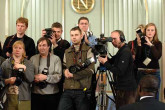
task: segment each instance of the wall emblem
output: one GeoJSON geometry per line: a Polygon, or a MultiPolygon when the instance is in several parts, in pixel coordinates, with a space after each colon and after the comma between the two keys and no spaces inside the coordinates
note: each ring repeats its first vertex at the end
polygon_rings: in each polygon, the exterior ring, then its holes
{"type": "Polygon", "coordinates": [[[77,12],[78,13],[86,13],[90,12],[93,8],[94,6],[95,0],[71,0],[71,3],[73,10],[77,12]]]}

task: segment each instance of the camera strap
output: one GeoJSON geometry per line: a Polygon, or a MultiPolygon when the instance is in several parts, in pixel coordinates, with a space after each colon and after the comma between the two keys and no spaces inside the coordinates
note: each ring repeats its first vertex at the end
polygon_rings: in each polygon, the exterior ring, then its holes
{"type": "MultiPolygon", "coordinates": [[[[6,48],[13,47],[9,45],[11,45],[11,43],[15,37],[18,37],[16,35],[18,34],[16,34],[12,36],[7,45],[6,48]]],[[[20,39],[23,43],[24,41],[24,37],[20,38],[17,39],[20,39]]],[[[25,35],[24,34],[24,36],[25,36],[25,35]]]]}
{"type": "MultiPolygon", "coordinates": [[[[47,58],[47,62],[48,74],[49,74],[50,61],[50,53],[49,52],[47,58]]],[[[39,72],[40,63],[41,59],[41,55],[40,54],[39,61],[38,72],[39,72]]]]}
{"type": "Polygon", "coordinates": [[[74,55],[73,60],[74,64],[78,64],[76,63],[79,62],[81,64],[82,50],[82,45],[81,43],[78,51],[75,50],[74,44],[73,47],[73,57],[74,55]],[[79,61],[77,61],[77,60],[78,60],[79,61]]]}
{"type": "Polygon", "coordinates": [[[11,39],[9,41],[6,47],[7,48],[9,48],[12,41],[16,35],[17,34],[13,35],[11,39]]]}
{"type": "MultiPolygon", "coordinates": [[[[11,66],[13,69],[15,61],[13,57],[11,57],[11,66]]],[[[21,59],[21,60],[20,64],[24,64],[24,60],[21,59]]]]}

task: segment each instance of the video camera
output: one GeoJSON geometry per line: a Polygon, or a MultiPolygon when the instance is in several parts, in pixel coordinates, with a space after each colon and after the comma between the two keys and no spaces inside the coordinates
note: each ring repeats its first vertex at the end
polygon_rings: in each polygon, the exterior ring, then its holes
{"type": "Polygon", "coordinates": [[[45,29],[46,33],[44,36],[44,37],[52,39],[51,38],[51,37],[53,33],[53,32],[52,28],[47,28],[45,29]]]}
{"type": "Polygon", "coordinates": [[[145,37],[146,36],[142,33],[141,28],[137,28],[139,29],[136,29],[136,33],[137,33],[141,40],[142,45],[143,44],[146,43],[145,37]]]}
{"type": "Polygon", "coordinates": [[[73,65],[69,67],[69,72],[73,74],[74,74],[79,71],[87,67],[92,63],[96,61],[95,60],[93,57],[88,59],[80,66],[81,65],[73,65]]]}
{"type": "Polygon", "coordinates": [[[17,86],[18,86],[22,83],[24,75],[23,73],[24,69],[23,68],[19,68],[17,69],[13,69],[12,72],[12,77],[16,77],[15,83],[13,83],[17,86]]]}
{"type": "MultiPolygon", "coordinates": [[[[44,79],[44,81],[42,81],[38,83],[35,84],[41,89],[43,89],[47,87],[47,83],[44,79]]],[[[42,72],[42,74],[47,75],[48,75],[48,68],[44,68],[42,72]]]]}
{"type": "Polygon", "coordinates": [[[96,39],[97,43],[97,46],[96,44],[92,50],[92,52],[96,55],[100,55],[101,57],[105,57],[107,53],[107,47],[106,43],[108,42],[112,42],[113,39],[110,37],[104,37],[104,34],[102,34],[99,36],[101,37],[96,39]]]}

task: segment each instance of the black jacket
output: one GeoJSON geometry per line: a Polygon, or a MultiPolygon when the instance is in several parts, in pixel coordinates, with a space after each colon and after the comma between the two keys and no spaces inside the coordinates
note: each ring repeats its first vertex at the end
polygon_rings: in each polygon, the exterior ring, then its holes
{"type": "Polygon", "coordinates": [[[152,97],[148,97],[150,98],[145,98],[141,100],[138,102],[128,105],[122,107],[118,110],[165,110],[165,103],[160,102],[154,98],[152,97]]]}
{"type": "Polygon", "coordinates": [[[62,63],[63,61],[63,59],[66,48],[67,50],[70,46],[70,43],[66,40],[61,39],[58,43],[57,41],[58,46],[57,47],[53,49],[53,53],[59,57],[60,57],[62,63]]]}
{"type": "Polygon", "coordinates": [[[113,73],[115,84],[116,89],[119,90],[135,90],[137,86],[136,85],[135,76],[134,78],[133,62],[132,55],[130,49],[126,43],[124,46],[120,48],[116,55],[114,56],[106,62],[105,62],[104,66],[113,73]]]}
{"type": "Polygon", "coordinates": [[[25,46],[26,56],[28,56],[27,60],[28,59],[31,59],[29,58],[35,54],[35,45],[34,40],[26,35],[23,36],[23,38],[19,38],[15,35],[17,34],[10,36],[6,38],[3,48],[3,52],[1,53],[3,53],[3,57],[6,58],[7,58],[6,53],[7,52],[12,53],[12,45],[13,45],[15,41],[22,40],[23,41],[25,46]]]}

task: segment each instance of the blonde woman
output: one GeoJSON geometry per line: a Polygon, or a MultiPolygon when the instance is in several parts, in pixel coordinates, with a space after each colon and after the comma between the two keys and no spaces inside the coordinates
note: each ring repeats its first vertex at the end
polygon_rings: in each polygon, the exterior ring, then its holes
{"type": "Polygon", "coordinates": [[[7,100],[5,104],[5,110],[31,110],[31,101],[30,103],[31,97],[31,90],[30,85],[34,78],[34,67],[32,63],[26,59],[26,55],[24,43],[21,41],[17,41],[13,44],[12,49],[12,55],[10,58],[3,62],[1,67],[2,69],[2,77],[4,78],[6,86],[8,87],[7,92],[7,100]]]}

